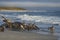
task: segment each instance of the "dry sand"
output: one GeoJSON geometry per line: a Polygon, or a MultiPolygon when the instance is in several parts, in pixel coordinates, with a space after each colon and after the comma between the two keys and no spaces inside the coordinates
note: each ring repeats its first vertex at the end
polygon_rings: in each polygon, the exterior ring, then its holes
{"type": "Polygon", "coordinates": [[[6,31],[4,32],[0,32],[0,40],[57,40],[57,37],[52,35],[45,35],[36,33],[28,32],[22,32],[10,31],[6,31]]]}

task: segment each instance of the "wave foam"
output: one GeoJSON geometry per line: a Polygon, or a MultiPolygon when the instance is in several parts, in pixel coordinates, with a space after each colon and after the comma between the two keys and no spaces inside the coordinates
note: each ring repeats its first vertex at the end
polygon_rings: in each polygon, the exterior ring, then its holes
{"type": "Polygon", "coordinates": [[[59,17],[47,16],[33,16],[25,14],[23,15],[18,15],[17,18],[20,18],[22,20],[33,21],[38,22],[42,22],[55,24],[56,23],[60,23],[60,18],[59,17]]]}
{"type": "MultiPolygon", "coordinates": [[[[18,19],[27,21],[40,22],[47,23],[56,24],[60,24],[60,18],[59,17],[51,16],[34,16],[25,14],[23,15],[4,15],[5,17],[10,18],[13,20],[14,20],[18,19]]],[[[1,15],[2,15],[2,14],[1,13],[1,15]]]]}

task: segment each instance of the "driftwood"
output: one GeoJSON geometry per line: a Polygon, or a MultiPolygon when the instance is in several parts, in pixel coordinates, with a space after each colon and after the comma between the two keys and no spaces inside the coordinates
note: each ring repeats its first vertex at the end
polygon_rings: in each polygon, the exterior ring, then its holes
{"type": "Polygon", "coordinates": [[[27,28],[28,32],[30,30],[38,30],[39,28],[34,24],[29,24],[25,26],[27,26],[26,30],[27,28]]]}
{"type": "Polygon", "coordinates": [[[4,27],[0,26],[0,32],[4,32],[4,27]]]}
{"type": "Polygon", "coordinates": [[[29,24],[25,25],[25,23],[17,22],[12,22],[8,20],[3,16],[1,17],[5,20],[2,21],[6,23],[3,25],[7,28],[10,28],[11,31],[13,28],[24,31],[25,30],[29,30],[27,31],[31,30],[35,30],[40,29],[34,24],[29,25],[31,24],[29,24]]]}

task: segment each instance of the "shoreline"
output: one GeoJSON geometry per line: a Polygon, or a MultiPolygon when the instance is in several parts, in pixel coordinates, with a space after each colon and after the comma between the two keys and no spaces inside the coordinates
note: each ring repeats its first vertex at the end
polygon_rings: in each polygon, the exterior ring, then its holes
{"type": "Polygon", "coordinates": [[[0,10],[0,12],[48,12],[45,10],[0,10]]]}
{"type": "Polygon", "coordinates": [[[0,32],[0,40],[57,40],[59,38],[56,36],[50,35],[46,35],[37,33],[31,32],[23,32],[11,31],[7,31],[3,32],[0,32]]]}

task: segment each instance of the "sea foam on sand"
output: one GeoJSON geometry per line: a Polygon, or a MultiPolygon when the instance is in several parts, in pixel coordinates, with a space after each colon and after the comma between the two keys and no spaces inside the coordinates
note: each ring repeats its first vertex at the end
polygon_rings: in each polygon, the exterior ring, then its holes
{"type": "Polygon", "coordinates": [[[45,35],[36,33],[30,32],[22,32],[10,31],[6,31],[4,32],[0,32],[0,40],[57,40],[57,36],[49,35],[45,35]]]}

